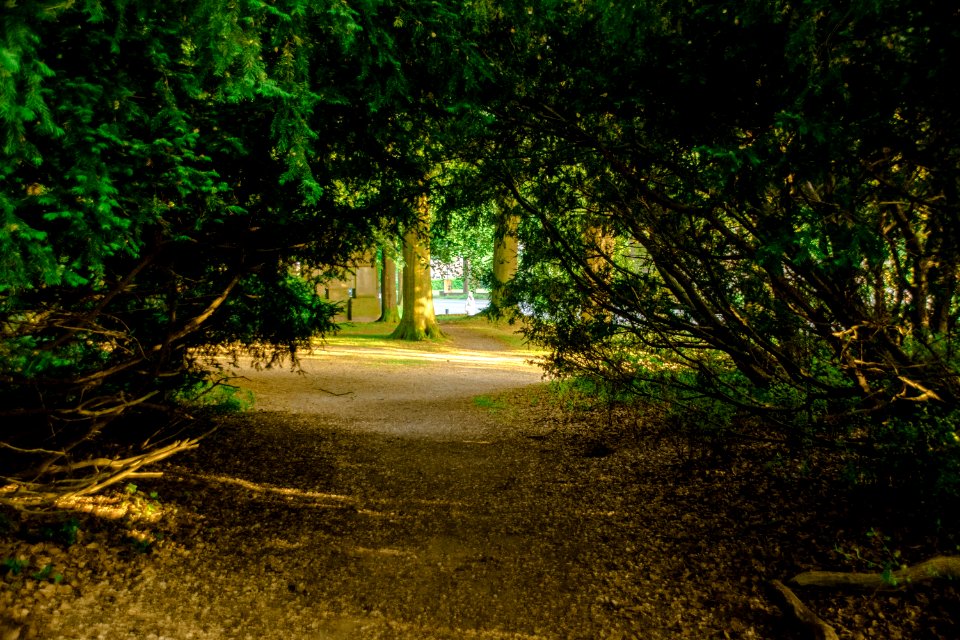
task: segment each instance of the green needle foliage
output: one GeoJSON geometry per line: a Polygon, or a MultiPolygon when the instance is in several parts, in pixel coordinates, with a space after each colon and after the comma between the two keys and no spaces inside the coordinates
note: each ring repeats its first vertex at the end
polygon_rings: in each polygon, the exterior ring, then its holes
{"type": "Polygon", "coordinates": [[[204,1],[90,0],[74,2],[8,2],[0,13],[0,344],[0,462],[6,476],[37,480],[21,484],[23,490],[79,491],[100,485],[123,464],[90,466],[82,461],[89,456],[133,454],[107,443],[125,441],[114,433],[185,396],[203,375],[202,358],[221,345],[247,345],[267,364],[291,355],[312,336],[331,330],[335,309],[318,298],[309,279],[296,275],[295,262],[307,273],[340,267],[380,229],[397,227],[407,217],[410,176],[423,176],[423,159],[407,151],[421,148],[418,101],[443,93],[433,87],[435,66],[457,64],[445,50],[452,33],[433,24],[454,15],[440,5],[246,0],[240,2],[204,1]]]}
{"type": "MultiPolygon", "coordinates": [[[[200,387],[201,357],[222,345],[253,345],[262,362],[273,362],[331,326],[332,309],[317,298],[305,274],[335,269],[377,237],[397,237],[412,220],[417,198],[428,197],[439,229],[467,232],[504,205],[519,214],[520,270],[497,304],[530,312],[529,335],[552,350],[553,371],[607,382],[614,393],[651,394],[670,403],[677,420],[708,424],[711,439],[745,417],[793,443],[847,447],[939,488],[959,487],[957,293],[960,276],[958,93],[960,18],[954,8],[932,0],[707,2],[323,0],[75,1],[6,2],[0,18],[0,452],[9,474],[68,483],[93,438],[111,424],[166,405],[200,387]]],[[[450,232],[435,244],[453,254],[481,244],[474,235],[450,232]]]]}
{"type": "Polygon", "coordinates": [[[724,2],[668,3],[546,2],[512,9],[493,39],[501,90],[486,108],[489,146],[479,161],[512,192],[527,214],[519,227],[524,261],[512,288],[517,301],[534,314],[531,336],[553,348],[553,369],[569,375],[587,374],[645,394],[670,397],[680,413],[696,417],[695,406],[720,401],[740,415],[760,416],[766,427],[799,443],[847,444],[871,455],[892,446],[931,471],[930,481],[960,457],[955,408],[960,397],[957,320],[960,231],[958,211],[958,86],[951,78],[959,56],[960,20],[954,8],[935,2],[724,2]]]}

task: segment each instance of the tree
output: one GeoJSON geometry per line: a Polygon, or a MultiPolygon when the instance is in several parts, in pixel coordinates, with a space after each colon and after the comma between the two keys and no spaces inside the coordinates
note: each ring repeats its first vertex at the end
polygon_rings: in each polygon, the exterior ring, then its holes
{"type": "MultiPolygon", "coordinates": [[[[489,284],[492,266],[493,208],[489,202],[464,202],[449,198],[438,198],[440,205],[440,214],[434,218],[431,246],[431,256],[446,263],[453,263],[459,260],[462,266],[464,294],[477,287],[477,283],[482,285],[489,284]]],[[[453,176],[444,187],[447,197],[451,191],[464,188],[455,182],[461,176],[453,176]]]]}
{"type": "Polygon", "coordinates": [[[467,294],[471,293],[472,273],[472,264],[469,258],[465,256],[461,256],[462,274],[462,293],[467,294]]]}
{"type": "Polygon", "coordinates": [[[533,11],[508,11],[491,39],[501,89],[487,106],[496,170],[526,213],[519,230],[526,257],[514,291],[535,312],[532,336],[552,346],[555,371],[589,373],[644,393],[668,394],[683,405],[709,395],[733,410],[752,412],[792,437],[809,441],[866,443],[916,461],[957,459],[954,408],[959,394],[956,326],[959,229],[956,223],[957,87],[947,79],[956,59],[957,14],[932,2],[843,5],[813,0],[732,7],[728,3],[666,4],[545,3],[533,11]],[[615,245],[590,240],[590,228],[608,229],[615,245]],[[602,315],[582,313],[584,296],[606,311],[602,315]]]}
{"type": "Polygon", "coordinates": [[[416,222],[409,227],[403,237],[403,312],[400,322],[390,337],[395,339],[416,341],[441,337],[442,333],[435,316],[432,294],[432,285],[430,273],[430,250],[429,233],[431,217],[428,194],[422,193],[416,200],[415,204],[417,216],[416,222]]]}
{"type": "Polygon", "coordinates": [[[396,262],[393,255],[394,248],[385,243],[381,248],[382,261],[381,266],[380,290],[381,294],[381,314],[376,322],[397,323],[401,319],[398,306],[397,275],[396,262]]]}
{"type": "Polygon", "coordinates": [[[435,42],[421,29],[454,15],[446,5],[361,3],[362,12],[336,2],[276,1],[171,3],[119,0],[110,2],[8,3],[0,17],[0,142],[5,150],[0,160],[0,401],[0,460],[6,477],[20,477],[16,501],[44,500],[57,493],[95,490],[176,449],[161,447],[146,455],[125,443],[144,439],[124,434],[150,424],[171,424],[179,418],[152,417],[211,389],[202,358],[224,345],[266,345],[254,353],[267,365],[294,353],[314,335],[332,329],[333,308],[314,296],[312,285],[290,272],[295,261],[310,266],[342,265],[379,230],[404,224],[403,215],[383,217],[415,194],[422,167],[405,152],[419,145],[420,132],[397,124],[399,115],[416,112],[431,64],[458,64],[442,34],[435,42]]]}
{"type": "Polygon", "coordinates": [[[505,292],[517,271],[518,263],[519,246],[517,237],[519,221],[515,200],[506,198],[501,201],[497,211],[493,255],[493,292],[491,301],[493,308],[501,312],[505,311],[507,306],[505,292]]]}

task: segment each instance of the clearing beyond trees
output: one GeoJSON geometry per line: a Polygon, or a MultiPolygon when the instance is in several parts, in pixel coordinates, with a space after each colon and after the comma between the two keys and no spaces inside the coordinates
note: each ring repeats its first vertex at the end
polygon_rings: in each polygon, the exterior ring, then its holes
{"type": "MultiPolygon", "coordinates": [[[[303,359],[303,371],[242,369],[237,384],[255,395],[253,410],[215,418],[219,426],[197,449],[165,462],[163,475],[77,504],[71,518],[44,522],[27,541],[0,537],[0,639],[263,639],[804,638],[806,631],[780,607],[771,583],[810,569],[865,570],[881,566],[898,543],[897,562],[915,563],[940,551],[931,540],[890,540],[892,516],[865,500],[838,497],[834,478],[808,474],[802,465],[755,441],[712,450],[663,427],[657,407],[608,406],[569,386],[547,384],[514,335],[476,319],[443,322],[448,341],[391,345],[372,334],[391,327],[358,326],[303,359]]],[[[907,591],[835,592],[794,586],[802,601],[844,638],[960,638],[954,585],[916,585],[907,591]]]]}

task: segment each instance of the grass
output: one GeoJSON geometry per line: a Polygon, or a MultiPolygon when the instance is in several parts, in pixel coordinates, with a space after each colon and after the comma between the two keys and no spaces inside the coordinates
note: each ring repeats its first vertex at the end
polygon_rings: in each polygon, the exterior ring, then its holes
{"type": "MultiPolygon", "coordinates": [[[[390,335],[397,325],[392,323],[362,323],[346,322],[341,324],[339,332],[326,336],[325,341],[330,347],[361,347],[399,349],[422,352],[444,353],[458,350],[448,340],[442,339],[417,342],[390,339],[390,335]]],[[[470,328],[481,335],[495,339],[502,344],[505,351],[524,351],[535,355],[535,351],[526,342],[524,337],[518,333],[519,326],[501,322],[492,322],[484,316],[451,315],[438,318],[441,327],[452,325],[470,328]]]]}
{"type": "Polygon", "coordinates": [[[382,365],[403,366],[409,366],[411,365],[422,366],[424,362],[422,359],[410,358],[390,358],[379,360],[382,365]]]}
{"type": "Polygon", "coordinates": [[[481,395],[473,398],[473,403],[476,407],[490,410],[496,412],[507,407],[506,403],[502,400],[485,395],[481,395]]]}
{"type": "Polygon", "coordinates": [[[446,340],[427,340],[419,342],[398,340],[394,340],[389,337],[398,324],[394,323],[378,323],[374,322],[364,323],[345,322],[340,324],[340,329],[337,333],[326,336],[325,343],[333,347],[365,347],[372,348],[405,349],[412,351],[444,352],[450,350],[446,340]]]}
{"type": "Polygon", "coordinates": [[[467,316],[463,315],[446,316],[441,322],[441,327],[447,324],[454,324],[460,326],[466,326],[471,328],[481,335],[493,338],[503,344],[506,350],[517,351],[537,352],[539,351],[526,342],[526,338],[519,332],[522,326],[521,321],[512,325],[504,321],[491,321],[486,316],[480,315],[467,316]]]}

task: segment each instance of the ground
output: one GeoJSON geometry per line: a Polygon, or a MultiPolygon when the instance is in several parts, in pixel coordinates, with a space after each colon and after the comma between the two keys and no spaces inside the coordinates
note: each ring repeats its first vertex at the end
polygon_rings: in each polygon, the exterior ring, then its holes
{"type": "MultiPolygon", "coordinates": [[[[688,442],[658,423],[656,407],[606,410],[571,392],[561,396],[547,388],[529,353],[477,320],[444,324],[450,341],[425,348],[386,345],[361,331],[303,359],[303,373],[244,368],[238,383],[256,396],[253,410],[217,419],[219,426],[197,449],[167,462],[162,478],[144,480],[89,502],[98,515],[57,521],[28,540],[0,539],[6,569],[0,593],[0,640],[31,638],[110,639],[310,639],[802,638],[772,599],[768,583],[810,568],[863,569],[890,551],[878,527],[888,526],[886,516],[873,518],[837,496],[827,479],[807,476],[801,464],[757,444],[721,454],[688,442]]],[[[957,591],[950,585],[931,585],[900,593],[797,593],[847,638],[960,638],[957,591]]],[[[911,563],[945,549],[905,549],[911,563]]]]}

